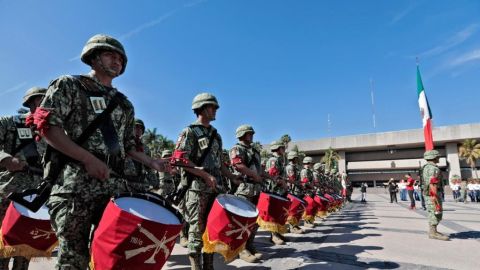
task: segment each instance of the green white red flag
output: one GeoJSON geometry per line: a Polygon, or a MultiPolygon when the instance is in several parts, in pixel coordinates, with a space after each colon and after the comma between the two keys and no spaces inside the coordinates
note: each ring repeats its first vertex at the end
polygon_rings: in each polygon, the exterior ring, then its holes
{"type": "Polygon", "coordinates": [[[417,66],[417,83],[418,101],[420,110],[422,117],[424,131],[425,147],[426,151],[431,150],[434,148],[433,142],[432,127],[432,119],[433,117],[429,106],[428,101],[422,81],[418,64],[417,66]]]}

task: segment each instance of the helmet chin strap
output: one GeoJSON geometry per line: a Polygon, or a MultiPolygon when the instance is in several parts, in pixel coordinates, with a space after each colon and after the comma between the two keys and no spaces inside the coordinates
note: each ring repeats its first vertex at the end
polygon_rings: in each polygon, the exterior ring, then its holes
{"type": "Polygon", "coordinates": [[[116,71],[105,66],[102,60],[98,54],[97,54],[95,58],[95,60],[101,69],[107,74],[113,77],[116,77],[120,75],[119,72],[116,71]]]}

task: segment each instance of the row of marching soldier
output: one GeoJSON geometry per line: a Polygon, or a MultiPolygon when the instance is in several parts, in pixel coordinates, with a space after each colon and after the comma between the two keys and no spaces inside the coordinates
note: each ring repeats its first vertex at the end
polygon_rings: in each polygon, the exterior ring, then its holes
{"type": "Polygon", "coordinates": [[[0,164],[3,170],[0,174],[2,214],[0,269],[8,269],[10,257],[14,257],[13,269],[27,269],[30,257],[50,255],[55,248],[59,249],[56,269],[160,269],[169,257],[178,235],[183,232],[182,244],[186,244],[192,269],[213,269],[213,253],[220,253],[228,262],[238,257],[249,262],[256,262],[263,256],[253,245],[258,227],[271,232],[271,243],[279,245],[288,240],[282,235],[286,232],[305,233],[299,226],[302,219],[306,227],[313,228],[316,216],[323,217],[343,205],[336,172],[325,172],[323,167],[307,156],[302,160],[303,168],[298,168],[298,153],[288,152],[288,165],[284,160],[285,146],[277,140],[270,145],[273,156],[263,164],[259,152],[252,145],[255,132],[250,125],[242,125],[236,131],[237,143],[224,158],[222,138],[211,124],[220,106],[215,96],[203,92],[194,97],[191,108],[197,119],[182,131],[173,152],[164,152],[159,159],[150,158],[140,138],[145,129],[144,123],[134,117],[134,109],[129,100],[112,85],[113,79],[124,73],[127,65],[127,56],[121,43],[108,35],[95,35],[86,42],[81,54],[81,60],[92,68],[88,74],[62,76],[52,81],[48,88],[31,88],[25,96],[22,104],[30,109],[30,113],[15,117],[5,117],[0,120],[0,164]],[[172,179],[179,174],[180,184],[177,189],[172,179]],[[162,175],[160,183],[155,183],[156,171],[162,175]],[[171,203],[179,204],[175,209],[171,203]]]}

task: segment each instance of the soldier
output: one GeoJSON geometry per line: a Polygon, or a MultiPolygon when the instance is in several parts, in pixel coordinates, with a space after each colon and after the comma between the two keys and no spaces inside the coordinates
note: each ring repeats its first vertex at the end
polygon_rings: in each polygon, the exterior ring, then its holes
{"type": "Polygon", "coordinates": [[[92,68],[88,75],[76,76],[63,76],[51,82],[43,102],[35,113],[35,122],[37,129],[44,137],[49,145],[51,152],[47,161],[45,174],[51,174],[52,179],[56,179],[48,203],[51,221],[59,242],[57,269],[86,269],[90,260],[89,251],[89,242],[92,226],[97,224],[105,207],[113,194],[125,191],[124,170],[124,159],[128,156],[156,170],[163,171],[169,164],[163,160],[154,160],[136,149],[134,130],[135,119],[133,106],[127,98],[112,86],[112,80],[125,72],[127,57],[123,47],[119,41],[107,35],[95,35],[87,41],[81,54],[81,60],[92,68]],[[114,108],[101,122],[81,146],[74,142],[100,113],[114,108]],[[58,166],[55,156],[62,156],[66,166],[58,166]]]}
{"type": "MultiPolygon", "coordinates": [[[[137,192],[141,193],[151,189],[156,185],[158,189],[158,178],[155,171],[130,157],[125,158],[125,169],[126,189],[131,192],[137,192]]],[[[135,141],[135,148],[137,152],[144,152],[147,156],[151,156],[148,146],[144,145],[142,141],[142,137],[145,131],[145,127],[144,122],[140,119],[135,119],[134,129],[135,141]]]]}
{"type": "MultiPolygon", "coordinates": [[[[30,114],[5,117],[0,117],[0,220],[2,220],[11,201],[7,199],[7,195],[12,192],[19,192],[26,189],[35,187],[41,182],[42,172],[41,158],[45,151],[46,145],[43,140],[36,142],[35,137],[30,128],[28,123],[36,109],[39,105],[46,92],[46,88],[34,87],[27,91],[23,99],[23,106],[30,108],[30,114]]],[[[13,269],[28,269],[29,260],[23,257],[17,256],[13,258],[13,269]]],[[[8,269],[10,258],[2,258],[0,261],[0,269],[8,269]]]]}
{"type": "Polygon", "coordinates": [[[422,179],[423,183],[425,200],[428,213],[429,223],[429,238],[434,239],[448,241],[449,237],[438,232],[437,227],[442,219],[443,213],[442,201],[439,192],[438,194],[439,186],[442,182],[442,175],[440,170],[436,164],[439,160],[439,152],[436,150],[432,150],[424,152],[424,158],[427,162],[422,169],[422,179]]]}
{"type": "MultiPolygon", "coordinates": [[[[265,171],[266,171],[271,179],[269,179],[267,185],[267,189],[269,192],[277,194],[281,196],[286,196],[288,189],[288,187],[284,179],[285,175],[285,167],[283,155],[285,154],[285,148],[284,144],[280,141],[273,141],[270,146],[270,149],[273,155],[266,163],[265,171]]],[[[276,245],[283,245],[286,239],[278,232],[272,232],[270,240],[276,245]]]]}
{"type": "MultiPolygon", "coordinates": [[[[260,162],[261,160],[260,154],[252,145],[253,141],[254,129],[248,125],[241,125],[236,130],[236,137],[239,141],[230,151],[230,155],[231,163],[237,174],[241,175],[243,181],[238,186],[235,195],[246,199],[256,205],[257,205],[260,193],[262,189],[263,173],[260,162]]],[[[256,233],[258,229],[256,225],[246,243],[246,247],[239,255],[240,259],[248,262],[253,263],[262,257],[262,254],[257,251],[253,244],[256,233]]]]}
{"type": "MultiPolygon", "coordinates": [[[[313,199],[315,195],[314,190],[314,178],[312,168],[313,160],[311,157],[307,156],[303,159],[303,168],[300,173],[300,177],[301,181],[306,193],[306,196],[310,196],[313,199]]],[[[309,228],[313,228],[315,226],[314,222],[315,218],[315,213],[313,213],[313,216],[304,216],[304,226],[309,228]]],[[[314,204],[316,204],[315,200],[310,201],[314,204]]]]}
{"type": "Polygon", "coordinates": [[[216,97],[208,93],[202,93],[195,96],[192,102],[192,109],[198,119],[183,130],[178,138],[174,156],[185,163],[184,170],[186,174],[184,178],[188,182],[183,184],[188,188],[185,197],[185,219],[189,225],[188,240],[188,252],[192,270],[196,269],[213,269],[213,253],[201,253],[203,245],[202,236],[206,228],[206,223],[209,212],[217,195],[223,192],[222,174],[231,179],[235,179],[235,177],[224,165],[222,151],[222,139],[215,128],[210,123],[216,119],[216,113],[219,106],[216,97]],[[201,260],[203,254],[203,268],[201,260]]]}
{"type": "MultiPolygon", "coordinates": [[[[295,151],[290,151],[287,155],[288,162],[289,162],[285,169],[287,177],[289,183],[289,187],[290,193],[301,199],[303,199],[305,195],[305,192],[300,179],[300,170],[298,167],[298,153],[295,151]]],[[[291,226],[290,231],[292,233],[299,234],[303,234],[304,230],[299,227],[295,219],[289,219],[289,225],[291,226]]]]}
{"type": "MultiPolygon", "coordinates": [[[[165,198],[166,197],[171,195],[175,192],[176,188],[175,182],[174,181],[174,177],[176,173],[176,172],[175,168],[170,172],[159,172],[159,179],[158,190],[155,192],[165,198]]],[[[166,159],[171,157],[172,153],[172,151],[167,149],[168,150],[163,150],[161,154],[161,157],[166,159]]]]}

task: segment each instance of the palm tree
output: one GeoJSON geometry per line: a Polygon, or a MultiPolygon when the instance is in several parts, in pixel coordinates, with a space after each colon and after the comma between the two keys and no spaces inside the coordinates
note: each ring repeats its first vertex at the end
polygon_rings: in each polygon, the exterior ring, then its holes
{"type": "Polygon", "coordinates": [[[335,150],[330,147],[330,148],[326,150],[325,155],[322,157],[321,162],[325,164],[325,169],[326,171],[330,171],[331,169],[336,167],[337,161],[340,160],[340,156],[335,150]]]}
{"type": "Polygon", "coordinates": [[[291,150],[289,151],[297,152],[298,156],[298,159],[300,163],[301,163],[303,159],[306,155],[304,151],[300,151],[298,147],[298,145],[294,144],[296,145],[293,145],[291,150]]]}
{"type": "Polygon", "coordinates": [[[290,143],[292,139],[291,138],[288,134],[284,134],[281,138],[280,140],[282,141],[285,147],[285,149],[289,149],[288,148],[289,141],[290,143]]]}
{"type": "Polygon", "coordinates": [[[467,162],[475,173],[476,180],[477,178],[478,180],[478,174],[476,166],[476,162],[480,157],[480,143],[477,143],[475,139],[466,139],[463,143],[459,148],[459,156],[467,162]]]}
{"type": "Polygon", "coordinates": [[[143,135],[142,139],[145,145],[150,149],[151,155],[153,157],[160,157],[162,151],[168,149],[172,151],[174,147],[174,143],[171,139],[170,141],[166,136],[159,134],[157,134],[157,128],[152,128],[154,129],[148,129],[146,130],[144,135],[143,135]]]}

